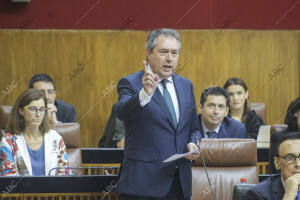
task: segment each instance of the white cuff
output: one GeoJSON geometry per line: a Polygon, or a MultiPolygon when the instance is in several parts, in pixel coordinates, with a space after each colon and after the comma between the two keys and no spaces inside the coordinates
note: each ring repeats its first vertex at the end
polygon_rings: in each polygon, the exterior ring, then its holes
{"type": "Polygon", "coordinates": [[[150,96],[145,92],[144,88],[142,88],[139,94],[139,97],[140,105],[143,107],[150,102],[152,97],[154,93],[150,96]]]}
{"type": "Polygon", "coordinates": [[[191,143],[188,143],[187,147],[191,145],[193,146],[193,149],[198,149],[198,147],[195,143],[189,142],[191,143]]]}

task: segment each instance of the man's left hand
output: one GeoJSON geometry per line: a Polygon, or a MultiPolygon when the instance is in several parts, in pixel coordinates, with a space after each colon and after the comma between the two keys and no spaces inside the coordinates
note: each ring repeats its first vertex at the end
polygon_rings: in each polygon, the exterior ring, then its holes
{"type": "Polygon", "coordinates": [[[197,151],[192,154],[186,155],[185,158],[191,160],[191,161],[194,160],[198,159],[198,158],[200,155],[199,149],[198,149],[197,145],[196,145],[193,143],[189,143],[187,147],[188,151],[189,152],[197,150],[197,151]]]}

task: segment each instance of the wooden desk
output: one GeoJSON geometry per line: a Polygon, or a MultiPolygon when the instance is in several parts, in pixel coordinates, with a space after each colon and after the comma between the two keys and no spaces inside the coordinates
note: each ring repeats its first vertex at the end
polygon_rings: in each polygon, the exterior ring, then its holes
{"type": "Polygon", "coordinates": [[[105,175],[109,170],[109,173],[113,174],[118,175],[120,170],[121,164],[123,162],[124,154],[124,149],[116,148],[83,148],[81,149],[82,155],[82,167],[86,167],[85,171],[84,172],[85,175],[105,175]],[[107,167],[108,170],[102,169],[97,167],[107,167]]]}
{"type": "Polygon", "coordinates": [[[118,195],[113,193],[113,190],[116,186],[117,176],[113,175],[109,176],[46,176],[40,177],[34,176],[4,177],[0,177],[0,183],[1,199],[23,200],[89,200],[93,200],[102,199],[105,197],[108,199],[118,199],[118,195]]]}
{"type": "MultiPolygon", "coordinates": [[[[112,170],[112,174],[118,174],[119,172],[120,167],[124,157],[124,149],[116,148],[83,148],[81,149],[82,153],[82,166],[84,167],[116,167],[114,168],[116,169],[112,170]]],[[[268,174],[269,160],[269,147],[265,146],[261,146],[257,148],[257,164],[258,174],[268,174]]],[[[85,172],[83,173],[86,175],[92,175],[105,174],[103,170],[95,169],[89,169],[87,168],[85,172]]]]}

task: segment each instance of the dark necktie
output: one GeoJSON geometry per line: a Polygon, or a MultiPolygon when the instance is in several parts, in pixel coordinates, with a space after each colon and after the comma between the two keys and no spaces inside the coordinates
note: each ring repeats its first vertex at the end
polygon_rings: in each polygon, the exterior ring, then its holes
{"type": "Polygon", "coordinates": [[[208,138],[217,138],[217,133],[214,131],[210,131],[212,132],[207,132],[208,136],[208,138]]]}
{"type": "Polygon", "coordinates": [[[170,94],[167,89],[166,84],[167,84],[167,80],[165,78],[163,81],[162,79],[163,89],[163,95],[167,105],[172,116],[173,122],[176,128],[177,122],[176,115],[174,107],[170,94]]]}

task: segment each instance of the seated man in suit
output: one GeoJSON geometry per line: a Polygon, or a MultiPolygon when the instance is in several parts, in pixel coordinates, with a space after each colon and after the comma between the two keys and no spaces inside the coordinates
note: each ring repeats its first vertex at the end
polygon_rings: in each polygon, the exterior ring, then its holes
{"type": "Polygon", "coordinates": [[[295,200],[300,184],[300,132],[289,132],[282,136],[279,140],[274,149],[275,153],[274,162],[276,167],[281,173],[270,177],[264,181],[250,189],[247,193],[246,198],[248,200],[295,200]]]}
{"type": "Polygon", "coordinates": [[[52,124],[65,123],[76,122],[76,111],[74,107],[72,105],[57,99],[56,98],[55,83],[51,77],[49,75],[45,74],[35,74],[31,79],[29,83],[29,88],[34,88],[43,91],[46,97],[48,110],[48,115],[50,120],[52,124]]]}
{"type": "Polygon", "coordinates": [[[202,93],[200,101],[200,113],[198,117],[201,134],[203,138],[246,138],[246,133],[247,131],[245,127],[242,123],[227,116],[229,108],[229,95],[224,88],[216,87],[212,87],[205,89],[202,93]]]}

